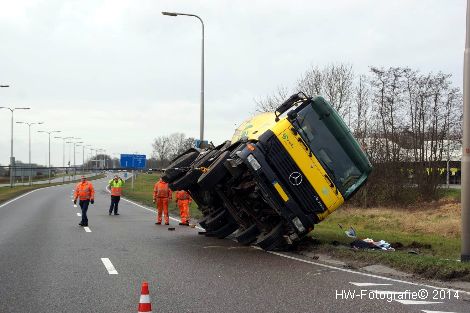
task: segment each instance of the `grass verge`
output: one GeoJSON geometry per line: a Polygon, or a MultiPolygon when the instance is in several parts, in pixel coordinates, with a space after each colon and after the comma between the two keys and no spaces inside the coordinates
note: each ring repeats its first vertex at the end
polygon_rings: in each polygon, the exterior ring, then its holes
{"type": "Polygon", "coordinates": [[[399,270],[427,278],[446,280],[470,281],[470,263],[460,263],[460,204],[451,197],[438,201],[407,208],[372,208],[368,209],[352,208],[346,208],[340,209],[318,225],[311,234],[313,241],[309,247],[313,252],[324,253],[345,261],[352,267],[360,267],[373,264],[384,264],[399,270]],[[352,225],[360,239],[371,238],[376,241],[383,240],[389,242],[397,251],[365,250],[354,250],[349,247],[353,239],[347,237],[337,224],[342,224],[344,231],[352,225]]]}
{"type": "MultiPolygon", "coordinates": [[[[161,174],[149,174],[143,173],[138,175],[134,182],[134,188],[132,191],[131,185],[131,181],[129,178],[123,188],[123,196],[129,199],[150,207],[155,207],[152,201],[153,197],[153,188],[155,184],[158,180],[161,174]]],[[[191,218],[199,219],[202,215],[198,209],[196,204],[192,201],[190,208],[190,214],[191,218]]],[[[173,199],[169,203],[169,212],[175,216],[179,216],[179,210],[174,200],[176,200],[173,193],[173,199]]]]}
{"type": "MultiPolygon", "coordinates": [[[[0,187],[0,204],[1,204],[9,200],[19,196],[30,191],[41,188],[45,187],[61,185],[64,183],[60,182],[57,182],[59,183],[45,184],[39,184],[31,186],[16,186],[12,188],[8,186],[4,187],[0,187]]],[[[106,176],[101,174],[99,175],[93,176],[88,178],[88,180],[92,180],[99,179],[104,177],[106,176]]],[[[70,182],[66,181],[65,184],[72,183],[80,181],[78,179],[70,182]]]]}

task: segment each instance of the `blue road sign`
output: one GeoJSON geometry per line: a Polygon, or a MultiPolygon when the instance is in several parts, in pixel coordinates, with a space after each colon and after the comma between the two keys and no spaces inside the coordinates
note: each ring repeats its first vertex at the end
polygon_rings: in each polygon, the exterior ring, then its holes
{"type": "Polygon", "coordinates": [[[146,155],[128,154],[121,154],[120,157],[120,166],[124,168],[137,168],[141,169],[145,168],[146,164],[146,155]]]}

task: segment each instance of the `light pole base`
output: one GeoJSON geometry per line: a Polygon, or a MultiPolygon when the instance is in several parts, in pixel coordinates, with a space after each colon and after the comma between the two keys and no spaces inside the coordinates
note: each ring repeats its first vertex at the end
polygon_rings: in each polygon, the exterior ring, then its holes
{"type": "Polygon", "coordinates": [[[470,262],[470,255],[461,255],[461,262],[470,262]]]}

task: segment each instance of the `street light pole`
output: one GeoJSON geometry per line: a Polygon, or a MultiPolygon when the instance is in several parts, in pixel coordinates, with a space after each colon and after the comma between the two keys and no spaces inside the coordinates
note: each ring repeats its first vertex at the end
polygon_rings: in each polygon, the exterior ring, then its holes
{"type": "Polygon", "coordinates": [[[462,172],[461,175],[462,179],[461,186],[461,213],[462,223],[461,262],[470,262],[470,0],[467,0],[466,23],[466,40],[464,56],[464,69],[463,92],[464,96],[463,111],[463,139],[461,167],[462,172]]]}
{"type": "Polygon", "coordinates": [[[53,138],[58,139],[62,139],[63,141],[63,169],[64,173],[63,178],[63,182],[65,182],[65,176],[66,172],[65,167],[65,141],[69,139],[73,139],[73,137],[64,137],[56,136],[53,138]]]}
{"type": "Polygon", "coordinates": [[[32,185],[32,170],[31,153],[31,126],[34,125],[40,125],[45,123],[43,122],[35,122],[31,123],[23,122],[15,122],[18,124],[24,124],[28,125],[29,143],[29,185],[32,185]]]}
{"type": "MultiPolygon", "coordinates": [[[[17,110],[28,110],[31,108],[22,107],[16,108],[4,107],[0,107],[0,109],[7,109],[11,111],[11,145],[10,164],[10,188],[14,187],[13,186],[14,180],[14,172],[15,160],[13,156],[13,133],[14,127],[13,129],[14,121],[14,111],[17,110]]],[[[4,85],[7,86],[9,85],[4,85]]]]}
{"type": "Polygon", "coordinates": [[[51,170],[50,153],[50,137],[51,133],[60,133],[61,131],[56,130],[54,131],[38,131],[38,133],[47,133],[48,135],[48,168],[49,184],[51,183],[51,170]]]}
{"type": "Polygon", "coordinates": [[[201,81],[200,102],[200,143],[202,146],[204,139],[204,23],[202,19],[198,16],[193,14],[180,13],[174,12],[162,12],[163,15],[176,17],[177,16],[188,16],[197,18],[201,23],[202,28],[201,53],[201,81]]]}

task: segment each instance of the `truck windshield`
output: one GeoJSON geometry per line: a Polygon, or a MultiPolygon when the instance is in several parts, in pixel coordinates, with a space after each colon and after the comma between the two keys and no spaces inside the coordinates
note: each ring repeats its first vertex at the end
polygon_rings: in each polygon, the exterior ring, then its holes
{"type": "Polygon", "coordinates": [[[348,198],[361,186],[371,169],[370,164],[366,157],[342,120],[339,116],[323,98],[316,98],[314,102],[308,105],[299,111],[298,110],[297,121],[293,124],[322,166],[328,174],[344,197],[348,198]]]}

